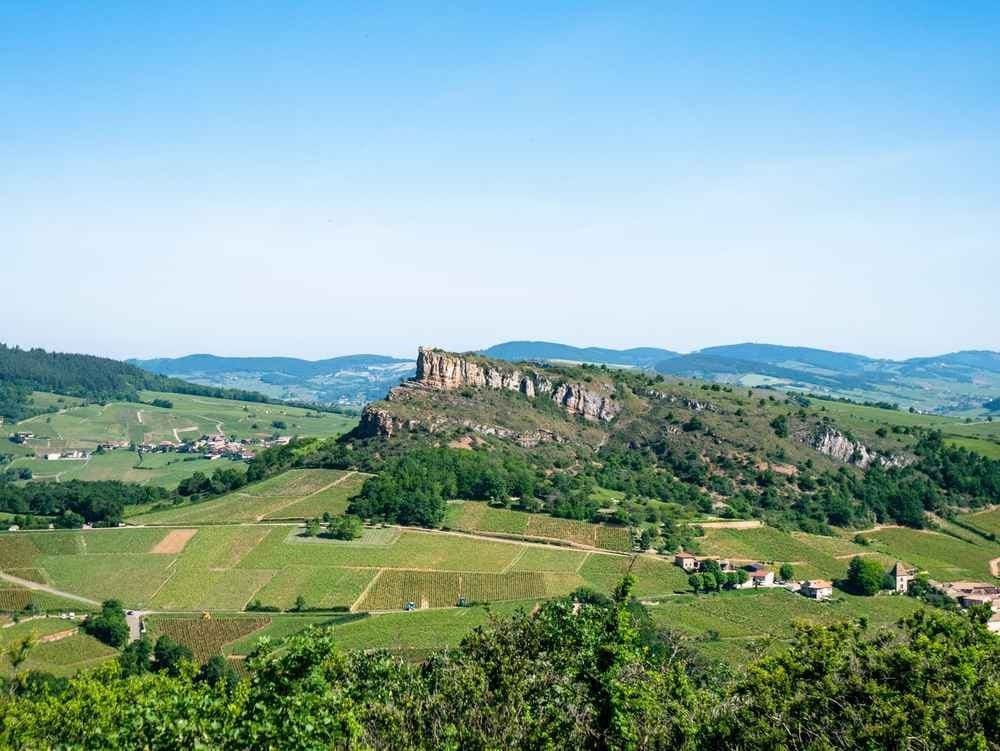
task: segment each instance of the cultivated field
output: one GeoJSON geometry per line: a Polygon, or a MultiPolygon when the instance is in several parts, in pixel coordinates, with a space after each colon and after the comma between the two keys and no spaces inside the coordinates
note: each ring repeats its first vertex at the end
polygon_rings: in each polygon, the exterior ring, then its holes
{"type": "Polygon", "coordinates": [[[199,616],[193,617],[153,616],[145,619],[150,638],[154,640],[162,635],[166,635],[191,649],[195,659],[203,663],[213,656],[222,655],[224,647],[233,643],[268,626],[272,620],[268,617],[254,616],[220,617],[204,618],[199,616]]]}
{"type": "MultiPolygon", "coordinates": [[[[76,632],[78,623],[57,618],[35,618],[0,629],[0,649],[33,632],[40,641],[31,651],[22,670],[42,671],[59,676],[70,675],[79,671],[93,668],[114,657],[118,652],[88,635],[76,632]]],[[[0,674],[11,675],[10,666],[4,661],[0,666],[0,674]]]]}
{"type": "Polygon", "coordinates": [[[449,505],[445,525],[451,528],[462,530],[566,542],[571,544],[617,551],[629,551],[633,545],[628,527],[601,525],[538,514],[494,508],[482,502],[454,502],[449,505]]]}
{"type": "Polygon", "coordinates": [[[61,460],[51,461],[40,458],[22,458],[14,461],[11,467],[32,469],[33,479],[65,482],[74,479],[89,481],[106,480],[117,480],[145,485],[159,485],[173,490],[180,481],[196,472],[210,474],[218,468],[245,471],[247,463],[223,458],[212,460],[177,453],[145,454],[140,464],[136,453],[124,449],[91,455],[88,460],[61,460]]]}
{"type": "Polygon", "coordinates": [[[134,524],[202,524],[252,522],[277,519],[303,519],[321,516],[325,512],[341,515],[346,510],[348,498],[357,493],[367,476],[362,473],[323,469],[293,469],[218,499],[183,505],[130,517],[129,521],[134,524]]]}

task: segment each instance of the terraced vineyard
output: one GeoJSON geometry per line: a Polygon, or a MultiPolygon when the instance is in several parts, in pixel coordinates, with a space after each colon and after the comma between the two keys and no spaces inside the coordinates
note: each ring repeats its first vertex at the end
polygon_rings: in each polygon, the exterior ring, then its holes
{"type": "Polygon", "coordinates": [[[446,526],[460,530],[566,542],[571,544],[622,552],[630,550],[632,546],[631,532],[627,527],[593,524],[575,520],[563,519],[543,514],[536,514],[491,507],[485,503],[467,501],[450,504],[445,522],[446,526]]]}

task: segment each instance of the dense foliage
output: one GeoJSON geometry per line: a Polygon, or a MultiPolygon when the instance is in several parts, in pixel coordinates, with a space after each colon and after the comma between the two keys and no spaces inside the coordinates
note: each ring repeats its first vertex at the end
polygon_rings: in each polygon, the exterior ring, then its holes
{"type": "Polygon", "coordinates": [[[30,514],[48,516],[71,516],[78,522],[61,526],[78,526],[84,522],[92,523],[113,524],[122,521],[125,506],[161,502],[174,498],[174,493],[163,488],[116,481],[92,481],[70,480],[62,483],[34,481],[21,485],[0,482],[0,510],[16,514],[30,514]]]}
{"type": "Polygon", "coordinates": [[[9,698],[0,704],[0,745],[13,748],[70,747],[140,749],[209,748],[558,749],[803,750],[894,749],[1000,749],[1000,642],[982,625],[985,617],[921,611],[902,622],[899,637],[883,632],[868,634],[862,623],[800,627],[791,646],[731,677],[708,671],[667,630],[655,628],[641,605],[630,599],[628,579],[611,601],[596,596],[552,602],[473,631],[457,649],[432,655],[420,666],[383,652],[343,654],[336,647],[336,631],[316,630],[289,639],[278,652],[266,644],[247,660],[248,680],[223,680],[220,660],[210,672],[169,655],[169,643],[150,661],[150,645],[131,646],[121,661],[64,682],[13,681],[9,698]]]}
{"type": "Polygon", "coordinates": [[[129,628],[125,616],[122,603],[118,600],[114,599],[102,602],[102,607],[100,612],[87,618],[82,625],[82,630],[108,645],[116,648],[125,646],[129,635],[129,628]]]}

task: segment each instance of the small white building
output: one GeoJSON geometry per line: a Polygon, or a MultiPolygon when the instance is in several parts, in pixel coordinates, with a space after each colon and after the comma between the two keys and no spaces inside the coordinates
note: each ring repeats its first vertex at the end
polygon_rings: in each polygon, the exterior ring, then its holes
{"type": "Polygon", "coordinates": [[[773,586],[775,579],[774,572],[761,564],[757,563],[750,563],[745,568],[749,575],[749,580],[754,587],[769,586],[773,586]]]}
{"type": "Polygon", "coordinates": [[[692,554],[682,551],[675,555],[674,563],[686,572],[694,572],[700,570],[700,561],[692,554]]]}
{"type": "Polygon", "coordinates": [[[905,594],[908,590],[909,585],[915,576],[915,569],[908,568],[902,562],[897,560],[894,565],[890,573],[894,580],[894,588],[896,592],[905,594]]]}
{"type": "Polygon", "coordinates": [[[833,587],[832,582],[825,580],[809,580],[800,582],[800,593],[805,596],[817,600],[824,600],[832,597],[833,591],[833,587]]]}

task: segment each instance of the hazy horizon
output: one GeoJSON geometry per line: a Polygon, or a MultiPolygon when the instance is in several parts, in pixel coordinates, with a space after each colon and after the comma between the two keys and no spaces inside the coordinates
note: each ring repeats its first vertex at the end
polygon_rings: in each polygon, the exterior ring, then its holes
{"type": "Polygon", "coordinates": [[[290,8],[212,2],[195,6],[7,6],[0,10],[0,166],[0,245],[6,282],[0,295],[0,342],[124,358],[170,357],[202,352],[228,356],[282,355],[317,359],[362,352],[412,357],[420,343],[465,351],[519,338],[615,348],[650,346],[680,351],[749,341],[811,347],[896,359],[971,349],[1000,350],[1000,191],[999,6],[862,3],[825,7],[784,4],[764,8],[662,4],[514,3],[495,8],[307,3],[290,8]]]}

